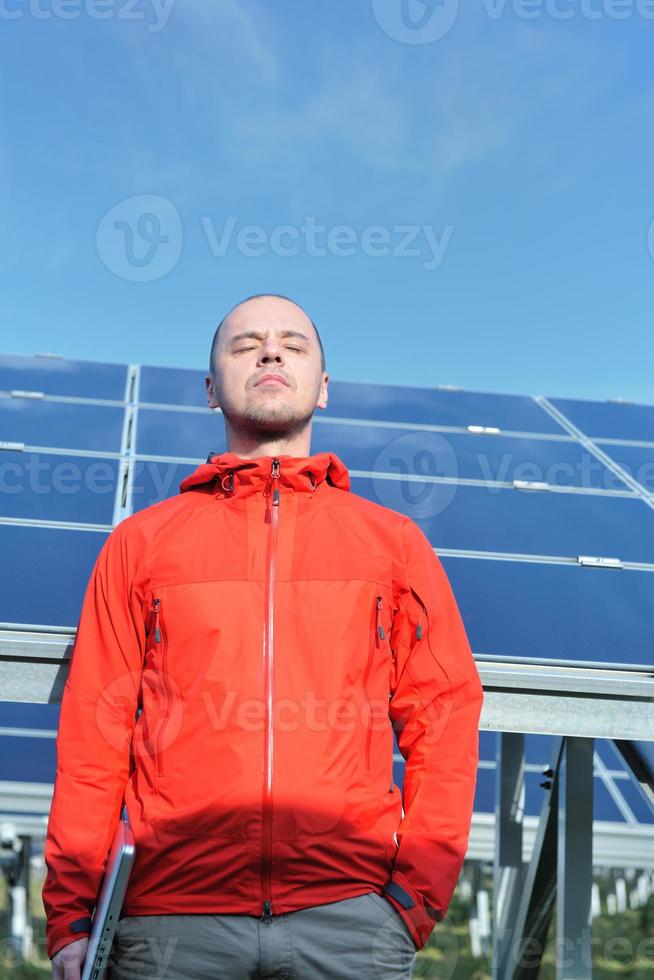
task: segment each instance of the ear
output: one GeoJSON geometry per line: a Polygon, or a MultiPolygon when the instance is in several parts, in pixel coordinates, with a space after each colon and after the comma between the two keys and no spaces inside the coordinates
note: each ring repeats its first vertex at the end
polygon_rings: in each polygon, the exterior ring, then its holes
{"type": "Polygon", "coordinates": [[[327,408],[328,400],[328,386],[329,376],[327,373],[323,372],[318,400],[317,399],[316,407],[323,409],[327,408]]]}
{"type": "Polygon", "coordinates": [[[212,374],[207,374],[205,377],[205,382],[208,406],[213,409],[220,407],[215,388],[215,380],[212,374]]]}

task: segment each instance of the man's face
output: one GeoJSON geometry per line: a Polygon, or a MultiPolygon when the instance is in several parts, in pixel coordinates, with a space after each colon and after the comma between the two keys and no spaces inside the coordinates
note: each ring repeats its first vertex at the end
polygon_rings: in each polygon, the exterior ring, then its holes
{"type": "Polygon", "coordinates": [[[220,328],[214,363],[215,381],[207,375],[207,394],[209,407],[220,407],[235,430],[273,438],[288,437],[302,430],[311,418],[316,407],[326,408],[328,374],[322,372],[319,343],[312,323],[301,309],[291,302],[275,297],[260,297],[246,302],[235,309],[220,328]],[[279,375],[284,381],[278,382],[262,380],[267,374],[279,375]]]}

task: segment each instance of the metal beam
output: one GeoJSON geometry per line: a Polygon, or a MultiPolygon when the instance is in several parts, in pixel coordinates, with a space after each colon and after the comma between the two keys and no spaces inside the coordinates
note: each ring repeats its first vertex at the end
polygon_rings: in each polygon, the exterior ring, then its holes
{"type": "Polygon", "coordinates": [[[480,724],[480,728],[487,730],[586,737],[654,740],[654,677],[647,671],[557,667],[538,665],[485,663],[477,663],[485,694],[480,724]]]}
{"type": "MultiPolygon", "coordinates": [[[[600,868],[628,868],[654,870],[654,825],[642,824],[631,825],[617,822],[595,820],[593,824],[593,866],[600,868]]],[[[490,813],[475,812],[473,816],[466,857],[469,861],[493,861],[495,841],[495,815],[490,813]]],[[[538,833],[539,817],[526,816],[523,827],[523,860],[528,864],[535,847],[538,833]]]]}
{"type": "Polygon", "coordinates": [[[523,885],[512,929],[506,937],[506,947],[500,971],[496,965],[495,980],[537,980],[553,910],[556,891],[556,830],[558,782],[557,778],[563,739],[556,738],[553,745],[547,782],[531,858],[523,873],[523,885]]]}
{"type": "Polygon", "coordinates": [[[523,860],[523,828],[525,805],[524,735],[520,733],[500,733],[497,741],[495,819],[496,837],[494,859],[493,957],[493,978],[504,976],[505,963],[510,951],[510,938],[517,913],[523,886],[525,867],[523,860]]]}
{"type": "Polygon", "coordinates": [[[556,980],[592,980],[591,938],[591,902],[593,859],[592,819],[593,815],[593,758],[594,744],[592,738],[567,738],[563,746],[559,774],[558,811],[557,876],[556,980]]]}
{"type": "MultiPolygon", "coordinates": [[[[604,669],[501,663],[477,662],[485,694],[480,723],[481,730],[610,738],[633,740],[654,740],[654,676],[646,671],[604,669]]],[[[60,703],[66,678],[75,635],[75,629],[58,630],[27,624],[18,628],[0,630],[0,700],[37,703],[60,703]]]]}

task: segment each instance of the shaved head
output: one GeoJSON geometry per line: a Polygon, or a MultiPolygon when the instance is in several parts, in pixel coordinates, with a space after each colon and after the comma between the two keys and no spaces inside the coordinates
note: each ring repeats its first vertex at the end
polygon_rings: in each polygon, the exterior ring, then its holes
{"type": "Polygon", "coordinates": [[[251,296],[234,306],[221,321],[213,337],[209,373],[205,379],[208,406],[213,410],[220,409],[224,420],[228,446],[241,453],[265,455],[278,451],[300,456],[308,455],[312,419],[316,408],[327,408],[329,377],[325,369],[325,356],[315,324],[301,306],[284,295],[264,293],[251,296]]]}
{"type": "Polygon", "coordinates": [[[209,369],[211,374],[215,376],[215,357],[221,328],[235,311],[251,301],[264,298],[273,298],[282,300],[293,305],[302,311],[313,328],[317,337],[321,358],[321,370],[323,373],[326,369],[326,362],[324,350],[318,330],[315,324],[303,308],[298,303],[286,296],[279,294],[262,293],[249,296],[232,307],[229,311],[223,318],[216,329],[212,342],[210,354],[210,364],[209,369]]]}

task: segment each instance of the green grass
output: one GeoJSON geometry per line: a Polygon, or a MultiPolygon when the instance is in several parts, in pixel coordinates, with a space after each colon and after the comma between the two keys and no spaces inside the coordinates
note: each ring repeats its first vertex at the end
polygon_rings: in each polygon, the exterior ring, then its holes
{"type": "Polygon", "coordinates": [[[0,980],[44,980],[51,977],[51,968],[45,945],[45,917],[41,894],[43,880],[32,879],[29,898],[30,908],[32,916],[34,957],[27,963],[21,963],[7,943],[5,927],[6,921],[4,916],[7,906],[7,893],[4,875],[0,879],[0,916],[2,916],[0,931],[0,980]]]}

